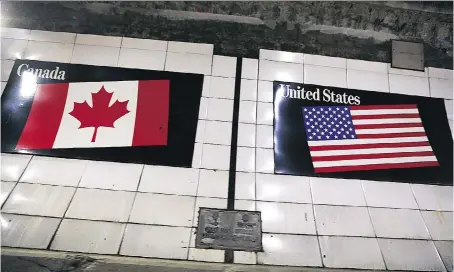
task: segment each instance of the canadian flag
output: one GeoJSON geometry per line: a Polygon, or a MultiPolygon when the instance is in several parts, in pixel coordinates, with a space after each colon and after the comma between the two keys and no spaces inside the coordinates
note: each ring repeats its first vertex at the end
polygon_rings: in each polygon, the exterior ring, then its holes
{"type": "Polygon", "coordinates": [[[160,146],[167,145],[169,110],[169,93],[170,85],[169,80],[141,80],[137,81],[121,81],[41,84],[37,85],[29,115],[16,147],[18,149],[86,148],[95,147],[151,146],[160,146]]]}

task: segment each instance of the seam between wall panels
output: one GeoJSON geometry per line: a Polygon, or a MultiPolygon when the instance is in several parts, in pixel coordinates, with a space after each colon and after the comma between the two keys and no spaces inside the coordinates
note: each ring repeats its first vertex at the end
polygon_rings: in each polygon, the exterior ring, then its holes
{"type": "Polygon", "coordinates": [[[366,208],[371,225],[375,236],[375,240],[379,248],[380,252],[385,268],[385,270],[389,270],[388,269],[384,256],[382,249],[379,242],[378,243],[378,239],[373,221],[371,216],[369,207],[366,205],[368,205],[367,201],[365,197],[365,193],[363,185],[363,182],[360,182],[362,193],[366,206],[366,208]]]}
{"type": "Polygon", "coordinates": [[[1,206],[2,209],[3,207],[6,203],[15,189],[17,185],[18,185],[20,180],[24,174],[32,160],[34,156],[33,154],[30,158],[30,159],[27,163],[27,164],[24,169],[22,173],[19,177],[17,181],[14,183],[16,183],[13,187],[8,195],[3,202],[3,204],[1,206]]]}
{"type": "Polygon", "coordinates": [[[323,256],[324,256],[322,251],[320,241],[320,237],[318,233],[318,227],[317,229],[316,219],[315,208],[313,202],[312,183],[311,179],[309,177],[309,187],[311,199],[311,203],[310,204],[312,208],[314,221],[315,235],[319,247],[319,251],[322,267],[325,267],[323,256]]]}
{"type": "Polygon", "coordinates": [[[138,189],[140,185],[141,179],[145,169],[145,165],[142,165],[142,169],[141,173],[139,177],[139,181],[137,185],[136,191],[134,193],[133,202],[132,200],[131,206],[129,210],[127,221],[125,223],[125,227],[122,234],[117,252],[117,255],[120,255],[121,246],[122,246],[126,232],[127,226],[128,228],[128,223],[130,220],[131,215],[135,202],[137,196],[139,192],[138,193],[138,189]]]}
{"type": "MultiPolygon", "coordinates": [[[[238,134],[239,118],[240,96],[241,81],[242,63],[242,58],[238,57],[236,60],[236,64],[235,87],[234,96],[231,137],[230,154],[229,181],[228,187],[227,210],[234,210],[235,206],[235,195],[236,169],[238,149],[237,150],[238,134]]],[[[234,263],[234,250],[224,250],[224,263],[234,263]]]]}

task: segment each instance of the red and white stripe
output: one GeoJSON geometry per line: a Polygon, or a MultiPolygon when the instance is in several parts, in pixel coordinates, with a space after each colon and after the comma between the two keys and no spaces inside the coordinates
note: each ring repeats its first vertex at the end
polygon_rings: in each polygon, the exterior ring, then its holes
{"type": "Polygon", "coordinates": [[[349,106],[355,131],[358,139],[315,141],[308,141],[314,168],[316,173],[354,171],[400,168],[409,168],[435,166],[439,165],[428,140],[416,105],[384,105],[362,106],[349,106]]]}

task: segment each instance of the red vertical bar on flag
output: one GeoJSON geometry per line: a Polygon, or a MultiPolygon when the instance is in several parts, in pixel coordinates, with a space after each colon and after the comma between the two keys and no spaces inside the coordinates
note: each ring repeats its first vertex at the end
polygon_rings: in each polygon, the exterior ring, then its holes
{"type": "Polygon", "coordinates": [[[52,148],[54,142],[60,125],[66,102],[69,87],[69,83],[58,83],[54,84],[38,84],[34,97],[29,115],[16,147],[16,149],[48,149],[52,148]]]}
{"type": "Polygon", "coordinates": [[[170,84],[169,80],[145,80],[143,81],[139,81],[136,117],[132,145],[133,146],[167,145],[168,126],[169,114],[170,90],[170,84]]]}

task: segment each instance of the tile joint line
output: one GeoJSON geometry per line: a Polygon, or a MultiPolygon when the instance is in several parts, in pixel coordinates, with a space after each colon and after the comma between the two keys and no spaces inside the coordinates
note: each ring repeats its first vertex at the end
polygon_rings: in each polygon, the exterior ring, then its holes
{"type": "MultiPolygon", "coordinates": [[[[234,94],[234,101],[233,110],[231,142],[230,149],[230,159],[229,176],[228,191],[227,210],[234,210],[235,196],[235,182],[236,174],[237,152],[238,130],[239,117],[240,95],[241,80],[242,66],[242,58],[238,56],[236,64],[235,89],[234,94]]],[[[224,261],[226,263],[234,263],[234,254],[233,250],[225,250],[224,261]]]]}

